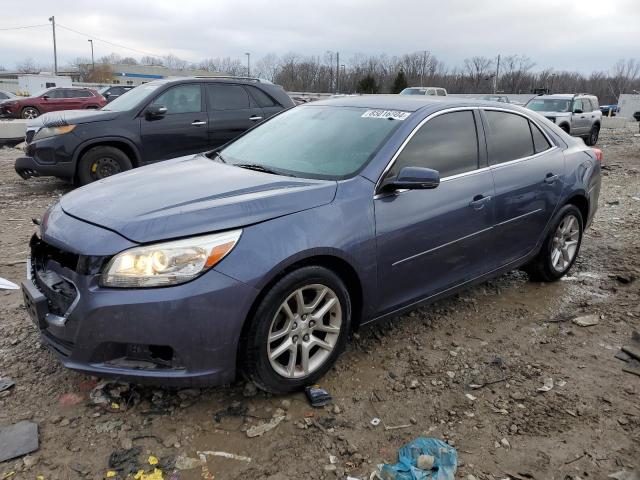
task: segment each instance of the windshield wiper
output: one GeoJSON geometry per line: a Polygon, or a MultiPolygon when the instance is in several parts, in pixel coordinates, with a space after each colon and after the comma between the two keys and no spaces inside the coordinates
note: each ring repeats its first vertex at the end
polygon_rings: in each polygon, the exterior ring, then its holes
{"type": "Polygon", "coordinates": [[[278,175],[282,175],[282,173],[276,171],[262,165],[256,164],[234,164],[234,166],[251,170],[258,171],[265,173],[278,175]]]}

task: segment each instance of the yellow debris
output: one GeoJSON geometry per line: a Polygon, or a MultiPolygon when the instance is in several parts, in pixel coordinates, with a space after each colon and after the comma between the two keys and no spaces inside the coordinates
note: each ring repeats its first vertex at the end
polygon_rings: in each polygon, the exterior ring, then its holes
{"type": "Polygon", "coordinates": [[[142,478],[145,472],[143,471],[145,470],[140,470],[134,475],[134,479],[137,480],[143,479],[142,478]]]}
{"type": "Polygon", "coordinates": [[[114,403],[111,404],[111,408],[114,410],[116,410],[120,409],[120,405],[119,404],[114,402],[114,403]]]}
{"type": "Polygon", "coordinates": [[[111,470],[106,473],[106,478],[112,478],[117,476],[117,472],[115,471],[111,470]]]}
{"type": "Polygon", "coordinates": [[[148,457],[148,463],[151,465],[157,465],[159,462],[158,458],[152,455],[148,457]]]}
{"type": "Polygon", "coordinates": [[[8,479],[14,476],[16,473],[15,471],[11,471],[6,473],[2,476],[2,480],[8,479]]]}

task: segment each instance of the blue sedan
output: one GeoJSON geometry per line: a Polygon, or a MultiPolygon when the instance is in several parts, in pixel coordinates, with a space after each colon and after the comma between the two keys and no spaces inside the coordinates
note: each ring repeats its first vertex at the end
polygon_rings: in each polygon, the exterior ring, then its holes
{"type": "Polygon", "coordinates": [[[293,391],[315,382],[331,368],[353,330],[364,324],[397,315],[513,269],[522,268],[536,281],[555,281],[567,273],[577,258],[584,232],[596,212],[600,187],[602,153],[571,137],[534,112],[512,105],[446,97],[360,96],[314,102],[285,111],[214,152],[176,159],[118,174],[67,194],[43,216],[40,234],[31,238],[30,277],[22,283],[25,303],[44,340],[67,367],[95,375],[168,385],[211,385],[231,382],[239,371],[263,389],[276,393],[293,391]]]}

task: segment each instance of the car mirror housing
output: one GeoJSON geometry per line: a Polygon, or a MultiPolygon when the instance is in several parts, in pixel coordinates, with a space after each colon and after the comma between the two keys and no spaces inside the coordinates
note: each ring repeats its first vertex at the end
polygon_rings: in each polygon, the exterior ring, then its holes
{"type": "Polygon", "coordinates": [[[383,189],[389,190],[412,189],[432,189],[437,187],[440,183],[440,175],[438,171],[432,169],[420,167],[412,167],[408,166],[402,168],[397,176],[389,179],[383,183],[383,189]]]}
{"type": "Polygon", "coordinates": [[[573,112],[573,113],[578,114],[582,114],[583,112],[583,110],[578,108],[579,109],[575,109],[573,112]]]}
{"type": "Polygon", "coordinates": [[[166,107],[162,105],[150,105],[146,110],[146,114],[151,117],[160,117],[165,115],[168,111],[167,107],[166,107]]]}
{"type": "Polygon", "coordinates": [[[42,98],[44,100],[48,100],[50,97],[47,95],[43,95],[42,98]]]}

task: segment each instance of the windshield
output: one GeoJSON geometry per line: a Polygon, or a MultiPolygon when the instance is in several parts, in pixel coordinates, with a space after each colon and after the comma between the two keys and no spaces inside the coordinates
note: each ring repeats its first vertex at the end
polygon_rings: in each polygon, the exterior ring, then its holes
{"type": "Polygon", "coordinates": [[[390,114],[400,118],[406,118],[407,112],[391,112],[364,108],[319,106],[307,105],[294,108],[279,115],[240,138],[221,151],[222,160],[229,164],[257,166],[282,174],[309,178],[332,179],[336,180],[350,176],[360,170],[373,156],[389,135],[401,124],[402,120],[389,120],[390,114]]]}
{"type": "Polygon", "coordinates": [[[127,111],[133,108],[149,98],[162,84],[147,83],[136,87],[122,94],[106,106],[102,108],[102,110],[109,111],[127,111]]]}
{"type": "Polygon", "coordinates": [[[402,95],[423,95],[427,94],[425,89],[417,88],[405,88],[399,93],[402,95]]]}
{"type": "Polygon", "coordinates": [[[533,99],[525,106],[533,111],[562,112],[569,112],[571,100],[565,99],[533,99]]]}

